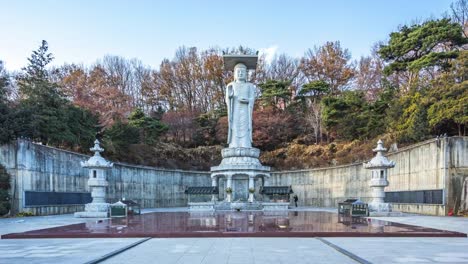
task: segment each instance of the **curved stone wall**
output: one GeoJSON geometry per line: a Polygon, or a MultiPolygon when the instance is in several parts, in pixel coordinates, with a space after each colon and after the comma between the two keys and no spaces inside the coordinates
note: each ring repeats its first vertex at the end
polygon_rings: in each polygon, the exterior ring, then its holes
{"type": "MultiPolygon", "coordinates": [[[[12,176],[12,196],[13,212],[26,211],[39,215],[71,213],[84,210],[84,205],[33,206],[25,206],[24,191],[69,192],[90,192],[87,186],[88,174],[87,169],[82,169],[79,162],[87,160],[89,156],[37,144],[24,140],[18,140],[14,143],[0,147],[0,163],[4,165],[12,176]]],[[[186,186],[211,186],[210,172],[188,171],[160,169],[151,167],[135,166],[119,163],[115,163],[112,172],[108,171],[107,177],[109,184],[107,191],[108,202],[114,202],[122,198],[138,200],[144,208],[186,206],[187,198],[184,192],[186,186]]]]}
{"type": "MultiPolygon", "coordinates": [[[[462,183],[468,175],[468,137],[450,137],[452,138],[433,139],[410,146],[393,153],[388,154],[388,158],[396,162],[395,168],[389,169],[389,186],[385,189],[390,192],[428,190],[443,190],[443,204],[393,203],[394,208],[401,211],[437,215],[445,215],[450,208],[456,209],[460,202],[462,183]]],[[[80,161],[87,160],[89,156],[40,145],[24,140],[18,140],[12,144],[0,146],[0,162],[7,169],[11,176],[13,212],[28,211],[38,215],[69,213],[83,210],[84,205],[39,206],[25,207],[24,191],[79,192],[89,192],[86,185],[88,172],[80,166],[80,161]]],[[[123,197],[139,201],[144,208],[186,206],[187,198],[184,192],[186,186],[211,186],[210,172],[172,170],[115,163],[112,172],[108,172],[109,185],[107,192],[109,202],[114,202],[123,197]]],[[[371,173],[364,169],[361,163],[339,166],[305,170],[272,172],[268,184],[272,186],[290,185],[299,198],[299,205],[323,207],[336,207],[338,202],[351,197],[356,197],[368,202],[370,195],[369,181],[371,173]]]]}

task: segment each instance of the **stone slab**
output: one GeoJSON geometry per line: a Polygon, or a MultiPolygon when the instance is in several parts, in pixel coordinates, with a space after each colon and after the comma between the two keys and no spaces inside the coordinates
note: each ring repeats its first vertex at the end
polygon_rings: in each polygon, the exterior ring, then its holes
{"type": "Polygon", "coordinates": [[[81,218],[106,218],[108,217],[108,213],[106,212],[76,212],[75,214],[74,212],[74,217],[81,218]]]}
{"type": "Polygon", "coordinates": [[[180,238],[176,239],[153,239],[107,260],[103,263],[164,263],[168,264],[175,263],[205,264],[234,263],[250,264],[255,263],[316,263],[320,264],[331,263],[341,263],[346,264],[356,263],[351,259],[333,249],[316,239],[312,238],[298,238],[293,240],[286,238],[180,238]]]}
{"type": "Polygon", "coordinates": [[[356,238],[352,239],[346,238],[327,238],[325,239],[350,252],[363,258],[372,263],[454,263],[468,263],[468,239],[464,238],[372,238],[356,238]]]}
{"type": "Polygon", "coordinates": [[[101,257],[111,252],[134,243],[141,239],[130,238],[108,239],[89,239],[42,239],[28,240],[22,239],[0,240],[0,263],[19,263],[36,264],[45,263],[85,263],[101,257]]]}
{"type": "Polygon", "coordinates": [[[275,202],[271,203],[263,202],[262,204],[264,212],[265,211],[287,211],[289,207],[290,204],[285,202],[275,202]]]}

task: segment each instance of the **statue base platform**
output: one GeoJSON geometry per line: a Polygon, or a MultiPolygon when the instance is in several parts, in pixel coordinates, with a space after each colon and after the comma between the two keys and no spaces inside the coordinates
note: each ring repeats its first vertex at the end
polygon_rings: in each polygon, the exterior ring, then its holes
{"type": "Polygon", "coordinates": [[[83,212],[78,212],[74,213],[74,217],[81,218],[107,218],[108,216],[108,212],[109,204],[107,203],[89,203],[85,205],[85,211],[83,212]]]}
{"type": "Polygon", "coordinates": [[[262,203],[264,212],[265,211],[287,211],[289,207],[290,204],[287,202],[265,202],[267,203],[262,203]]]}
{"type": "Polygon", "coordinates": [[[242,148],[239,147],[235,148],[226,148],[222,150],[222,155],[223,159],[220,165],[212,167],[211,168],[212,177],[229,175],[233,176],[241,174],[251,176],[249,175],[254,175],[254,177],[258,175],[269,177],[270,167],[262,165],[259,160],[260,150],[255,148],[242,148]]]}
{"type": "Polygon", "coordinates": [[[213,202],[190,202],[188,203],[189,209],[189,211],[214,211],[215,207],[214,208],[215,203],[213,202]]]}
{"type": "Polygon", "coordinates": [[[224,193],[225,201],[219,202],[214,206],[215,210],[262,210],[264,206],[254,200],[255,194],[248,190],[253,187],[257,193],[259,190],[259,186],[264,184],[270,176],[270,167],[262,165],[259,160],[260,150],[255,148],[250,148],[237,147],[233,148],[226,148],[222,150],[222,163],[218,166],[211,167],[211,177],[218,187],[220,180],[224,181],[220,191],[224,191],[227,187],[231,188],[232,193],[224,193]],[[258,182],[256,187],[254,182],[258,182]]]}
{"type": "Polygon", "coordinates": [[[288,211],[289,203],[281,202],[231,202],[222,201],[218,202],[207,202],[189,203],[189,212],[202,212],[225,211],[262,211],[266,212],[281,211],[288,211]]]}

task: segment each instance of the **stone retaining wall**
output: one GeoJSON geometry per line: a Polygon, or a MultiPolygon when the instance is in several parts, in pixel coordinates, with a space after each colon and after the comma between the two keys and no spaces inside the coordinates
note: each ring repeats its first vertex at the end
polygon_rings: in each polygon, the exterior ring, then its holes
{"type": "MultiPolygon", "coordinates": [[[[70,213],[83,210],[85,205],[38,206],[24,207],[24,191],[82,192],[90,192],[87,186],[88,174],[87,169],[82,169],[79,162],[87,160],[89,156],[37,144],[24,140],[19,140],[12,144],[0,146],[0,163],[4,165],[12,177],[12,212],[28,211],[38,215],[44,215],[70,213]]],[[[110,203],[122,198],[133,199],[141,203],[143,208],[186,206],[188,201],[184,191],[186,186],[211,186],[210,174],[206,172],[160,169],[151,167],[137,166],[115,163],[113,169],[106,174],[109,184],[107,191],[107,196],[110,203]]]]}
{"type": "MultiPolygon", "coordinates": [[[[410,146],[388,155],[388,159],[396,161],[396,167],[389,170],[388,180],[390,184],[385,191],[443,190],[444,198],[443,204],[394,204],[394,208],[401,211],[436,215],[446,215],[449,209],[459,207],[462,181],[468,176],[468,137],[450,137],[452,138],[433,139],[410,146]]],[[[40,206],[24,207],[24,191],[86,192],[90,192],[86,183],[88,178],[86,169],[81,168],[80,161],[87,160],[89,156],[40,145],[24,140],[18,140],[12,144],[0,146],[0,163],[5,166],[11,177],[13,212],[28,211],[38,215],[70,213],[83,210],[84,205],[40,206]]],[[[107,190],[110,203],[123,197],[136,200],[145,208],[187,206],[187,197],[184,192],[186,186],[211,186],[210,172],[172,170],[116,163],[107,176],[109,183],[107,190]]],[[[370,194],[369,182],[370,174],[360,163],[340,166],[305,170],[273,172],[268,185],[290,185],[299,198],[299,205],[323,207],[336,207],[338,202],[351,197],[356,197],[369,202],[370,194]]]]}
{"type": "MultiPolygon", "coordinates": [[[[392,206],[398,211],[435,215],[446,215],[448,210],[458,208],[461,194],[461,186],[464,178],[468,176],[468,137],[452,137],[425,141],[399,150],[386,156],[396,162],[396,166],[388,171],[389,186],[384,191],[392,191],[443,190],[444,198],[444,204],[405,204],[399,203],[392,206]]],[[[371,190],[368,185],[371,177],[369,170],[364,169],[362,163],[323,168],[304,170],[273,172],[270,181],[270,185],[292,185],[293,190],[299,196],[299,205],[314,206],[336,207],[339,201],[349,198],[359,198],[366,202],[370,200],[371,190]]]]}

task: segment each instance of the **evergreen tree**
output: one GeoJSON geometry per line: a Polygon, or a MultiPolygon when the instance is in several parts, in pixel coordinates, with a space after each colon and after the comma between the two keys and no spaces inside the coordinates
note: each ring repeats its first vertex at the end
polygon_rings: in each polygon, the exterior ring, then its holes
{"type": "Polygon", "coordinates": [[[451,22],[450,19],[441,19],[439,20],[431,20],[423,23],[410,26],[403,26],[399,32],[394,32],[390,34],[390,42],[386,45],[381,45],[380,49],[378,52],[381,57],[389,63],[384,70],[387,75],[393,72],[410,71],[418,71],[426,67],[437,66],[446,71],[450,65],[450,60],[457,58],[460,47],[468,42],[467,38],[464,37],[462,28],[460,24],[451,22]]]}
{"type": "Polygon", "coordinates": [[[122,153],[128,153],[129,146],[133,144],[138,144],[140,141],[140,132],[138,128],[129,124],[122,123],[121,121],[117,121],[114,125],[104,131],[104,145],[109,156],[119,157],[124,156],[122,153]]]}
{"type": "Polygon", "coordinates": [[[2,216],[6,214],[10,211],[11,205],[11,201],[9,191],[10,187],[10,176],[7,172],[5,168],[5,167],[0,164],[0,216],[2,216]]]}
{"type": "Polygon", "coordinates": [[[194,144],[198,146],[203,145],[213,145],[217,143],[216,136],[216,128],[219,118],[219,113],[208,113],[200,115],[195,119],[197,126],[193,139],[194,140],[194,144]]]}
{"type": "Polygon", "coordinates": [[[38,50],[34,51],[29,59],[29,63],[27,67],[23,68],[23,72],[18,78],[18,83],[21,99],[21,104],[19,114],[21,118],[26,118],[25,127],[20,129],[24,136],[40,141],[44,144],[59,144],[61,138],[67,138],[67,134],[66,119],[64,115],[63,107],[67,102],[59,92],[57,85],[49,81],[46,67],[53,59],[52,53],[48,53],[48,45],[46,41],[42,41],[42,43],[38,50]]]}
{"type": "Polygon", "coordinates": [[[458,134],[460,136],[466,135],[466,129],[468,125],[468,51],[462,51],[458,59],[453,62],[451,71],[441,76],[434,82],[434,86],[429,92],[427,97],[431,104],[428,109],[428,114],[429,124],[434,132],[438,134],[446,133],[450,135],[458,134]]]}
{"type": "Polygon", "coordinates": [[[141,108],[137,108],[129,115],[129,125],[130,125],[140,130],[140,141],[145,144],[152,145],[156,143],[161,135],[167,131],[168,129],[167,125],[166,125],[161,122],[157,118],[147,117],[141,108]]]}
{"type": "MultiPolygon", "coordinates": [[[[23,73],[18,78],[18,85],[21,97],[19,109],[15,115],[15,120],[17,127],[15,128],[17,135],[24,136],[43,143],[58,146],[68,145],[73,146],[87,142],[91,142],[96,132],[95,119],[88,113],[78,108],[72,106],[60,91],[58,84],[51,81],[49,77],[49,73],[46,67],[53,59],[53,55],[48,52],[48,45],[46,41],[42,41],[42,43],[38,50],[34,51],[29,59],[28,65],[23,69],[23,73]]],[[[87,145],[90,143],[86,143],[82,145],[87,145]]]]}
{"type": "Polygon", "coordinates": [[[286,107],[291,98],[291,92],[289,89],[290,81],[267,80],[265,83],[259,84],[261,91],[261,95],[260,100],[266,105],[272,106],[278,108],[282,108],[279,105],[280,102],[284,103],[284,107],[286,107]]]}
{"type": "Polygon", "coordinates": [[[424,140],[428,137],[429,133],[429,126],[427,118],[427,103],[424,98],[423,94],[420,92],[413,92],[413,93],[406,95],[401,98],[399,103],[402,110],[401,115],[394,124],[394,127],[396,127],[397,136],[400,141],[407,143],[411,143],[424,140]]]}
{"type": "Polygon", "coordinates": [[[0,144],[8,142],[14,138],[14,131],[13,126],[14,122],[12,119],[13,112],[9,105],[7,97],[7,88],[9,84],[9,78],[4,70],[2,61],[0,61],[0,144]]]}
{"type": "Polygon", "coordinates": [[[365,128],[368,118],[366,109],[368,106],[362,91],[345,91],[339,96],[327,96],[322,100],[323,108],[323,122],[329,134],[334,134],[336,138],[340,139],[351,140],[362,138],[367,135],[363,134],[361,128],[365,128]]]}
{"type": "Polygon", "coordinates": [[[363,114],[363,115],[367,120],[366,125],[359,130],[362,138],[370,139],[378,136],[386,132],[388,128],[388,122],[387,117],[391,108],[392,104],[395,99],[396,91],[395,87],[392,86],[386,82],[384,82],[385,84],[383,91],[379,94],[377,100],[371,104],[368,103],[363,114]]]}

